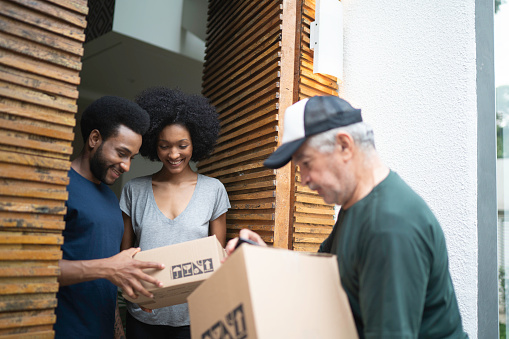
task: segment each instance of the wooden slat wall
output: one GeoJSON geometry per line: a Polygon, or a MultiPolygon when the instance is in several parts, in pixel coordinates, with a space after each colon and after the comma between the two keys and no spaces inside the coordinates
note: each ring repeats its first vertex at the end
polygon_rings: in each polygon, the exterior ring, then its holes
{"type": "Polygon", "coordinates": [[[77,108],[76,103],[83,50],[85,19],[88,9],[86,0],[49,0],[45,1],[23,0],[0,1],[0,338],[52,338],[54,334],[52,328],[55,321],[54,309],[56,304],[58,261],[61,257],[62,232],[64,225],[67,173],[70,167],[69,158],[72,152],[73,130],[77,108]]]}
{"type": "Polygon", "coordinates": [[[221,134],[218,144],[212,157],[197,164],[200,173],[218,178],[225,184],[233,208],[227,214],[227,237],[235,237],[241,228],[249,228],[259,233],[266,242],[273,243],[277,224],[276,197],[282,193],[278,190],[287,189],[289,197],[284,203],[290,214],[290,248],[301,251],[316,251],[319,245],[330,232],[334,221],[334,207],[326,204],[317,194],[299,185],[300,180],[298,173],[290,178],[291,184],[289,188],[276,184],[278,172],[263,167],[263,162],[276,148],[280,135],[278,125],[284,108],[281,104],[281,74],[288,70],[295,75],[296,93],[290,95],[293,102],[312,95],[337,94],[338,87],[334,78],[312,73],[313,52],[309,50],[309,23],[314,17],[314,2],[298,0],[285,8],[297,8],[297,39],[289,43],[296,43],[297,63],[282,62],[283,13],[283,1],[267,0],[246,1],[224,0],[210,0],[209,4],[207,42],[203,82],[203,94],[209,98],[220,114],[221,134]]]}
{"type": "Polygon", "coordinates": [[[218,178],[223,182],[228,192],[232,207],[227,214],[227,237],[234,237],[240,229],[248,227],[258,232],[266,242],[272,243],[274,239],[276,172],[263,166],[263,161],[275,150],[278,134],[277,128],[281,47],[281,25],[282,1],[267,0],[253,1],[221,0],[211,0],[209,4],[209,16],[207,32],[207,43],[203,82],[203,94],[209,98],[220,114],[221,134],[215,152],[211,158],[200,162],[198,166],[200,173],[218,178]]]}
{"type": "MultiPolygon", "coordinates": [[[[300,185],[300,175],[299,170],[297,167],[295,183],[296,184],[295,203],[295,220],[293,234],[293,246],[294,250],[316,252],[319,246],[330,233],[335,222],[334,219],[335,213],[333,205],[328,205],[314,192],[300,185]]],[[[337,77],[320,74],[313,74],[313,50],[309,49],[310,33],[310,23],[315,20],[315,0],[302,0],[302,14],[300,48],[299,91],[299,100],[317,95],[338,95],[337,77]]]]}

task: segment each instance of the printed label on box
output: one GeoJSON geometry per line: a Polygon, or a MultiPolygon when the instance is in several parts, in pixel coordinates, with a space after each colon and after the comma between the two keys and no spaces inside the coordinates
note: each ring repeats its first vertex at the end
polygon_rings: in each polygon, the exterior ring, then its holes
{"type": "Polygon", "coordinates": [[[247,334],[246,323],[244,315],[243,304],[239,305],[225,316],[225,321],[220,320],[203,333],[201,337],[203,339],[245,339],[249,336],[247,334]]]}
{"type": "Polygon", "coordinates": [[[178,279],[195,275],[212,272],[214,271],[213,263],[211,257],[206,259],[198,260],[195,262],[189,262],[172,266],[172,279],[178,279]]]}

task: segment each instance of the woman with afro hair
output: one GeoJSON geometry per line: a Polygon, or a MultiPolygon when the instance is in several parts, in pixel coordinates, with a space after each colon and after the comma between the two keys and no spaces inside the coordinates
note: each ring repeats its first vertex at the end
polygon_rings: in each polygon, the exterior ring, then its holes
{"type": "MultiPolygon", "coordinates": [[[[226,213],[230,206],[226,190],[220,181],[194,172],[190,166],[190,161],[200,161],[209,156],[215,145],[219,131],[218,115],[215,110],[203,96],[186,94],[181,91],[162,87],[146,89],[136,98],[136,103],[149,113],[151,122],[148,132],[144,135],[140,151],[141,155],[153,161],[160,161],[163,165],[157,173],[131,180],[123,188],[120,201],[125,227],[122,243],[122,249],[135,246],[145,250],[215,235],[224,247],[226,239],[226,213]]],[[[141,309],[137,304],[127,302],[126,331],[127,338],[190,338],[188,306],[183,304],[152,310],[141,309]]]]}

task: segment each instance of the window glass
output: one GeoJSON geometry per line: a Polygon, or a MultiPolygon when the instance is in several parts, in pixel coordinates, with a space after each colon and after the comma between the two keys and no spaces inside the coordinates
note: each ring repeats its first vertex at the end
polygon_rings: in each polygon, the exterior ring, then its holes
{"type": "Polygon", "coordinates": [[[497,191],[498,213],[498,251],[499,283],[499,316],[500,338],[508,338],[507,316],[509,296],[509,255],[509,5],[506,0],[495,0],[495,7],[494,27],[495,69],[496,102],[497,142],[497,191]]]}

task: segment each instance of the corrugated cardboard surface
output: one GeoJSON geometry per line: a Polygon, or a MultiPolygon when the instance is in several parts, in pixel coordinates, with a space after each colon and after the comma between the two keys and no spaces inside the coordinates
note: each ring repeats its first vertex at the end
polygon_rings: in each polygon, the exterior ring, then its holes
{"type": "Polygon", "coordinates": [[[231,338],[243,338],[248,334],[247,338],[256,338],[256,331],[251,304],[251,295],[249,292],[249,283],[247,279],[246,261],[243,249],[247,245],[242,245],[222,266],[227,265],[227,269],[223,270],[219,269],[213,276],[209,278],[206,288],[197,288],[188,298],[190,313],[192,338],[225,338],[228,332],[231,338]]]}
{"type": "Polygon", "coordinates": [[[188,298],[190,312],[192,338],[208,339],[221,338],[357,338],[357,334],[347,297],[340,283],[336,257],[328,255],[314,255],[285,250],[247,245],[242,245],[225,263],[222,267],[192,293],[188,298]]]}
{"type": "Polygon", "coordinates": [[[218,269],[221,264],[221,259],[225,256],[225,252],[215,236],[204,238],[182,243],[139,252],[134,258],[138,260],[160,262],[165,264],[164,270],[149,269],[144,271],[163,282],[163,287],[159,288],[147,283],[142,282],[146,289],[154,294],[154,300],[141,295],[134,299],[124,295],[127,300],[138,304],[147,308],[154,309],[162,307],[185,303],[187,297],[199,284],[210,276],[218,269]]]}

